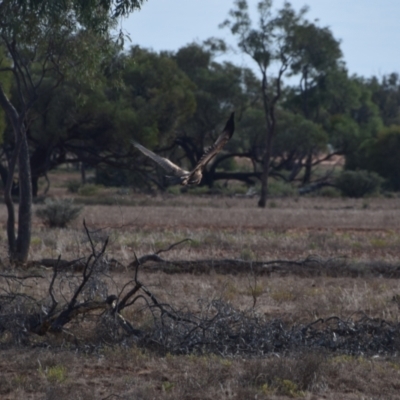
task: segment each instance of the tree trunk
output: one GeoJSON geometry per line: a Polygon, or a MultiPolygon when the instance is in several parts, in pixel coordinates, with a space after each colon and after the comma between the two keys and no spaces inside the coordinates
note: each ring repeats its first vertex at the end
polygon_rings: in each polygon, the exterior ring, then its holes
{"type": "Polygon", "coordinates": [[[271,148],[272,144],[273,132],[269,129],[267,133],[266,146],[265,151],[263,157],[262,174],[261,179],[261,191],[260,198],[258,204],[259,207],[265,208],[268,194],[268,184],[269,170],[271,155],[271,148]]]}
{"type": "Polygon", "coordinates": [[[18,224],[18,232],[16,246],[16,252],[13,257],[14,260],[18,262],[26,262],[28,257],[31,237],[32,209],[32,190],[28,143],[25,130],[22,133],[22,142],[18,159],[19,177],[19,201],[18,224]]]}
{"type": "MultiPolygon", "coordinates": [[[[7,183],[8,176],[8,172],[7,168],[0,164],[0,176],[4,187],[6,187],[7,183]]],[[[19,188],[15,181],[13,179],[11,190],[11,196],[13,196],[17,197],[19,194],[19,188]]]]}
{"type": "Polygon", "coordinates": [[[37,197],[39,188],[38,186],[40,177],[46,174],[49,167],[48,156],[51,148],[44,145],[39,145],[34,151],[30,157],[30,169],[32,184],[32,193],[34,198],[37,197]]]}
{"type": "Polygon", "coordinates": [[[32,192],[33,198],[36,198],[38,196],[39,184],[39,177],[37,176],[32,176],[32,192]]]}
{"type": "Polygon", "coordinates": [[[10,258],[16,251],[15,221],[15,211],[11,192],[14,180],[13,178],[21,143],[20,127],[20,123],[18,113],[9,101],[3,90],[2,86],[0,84],[0,103],[9,118],[13,128],[16,140],[15,147],[8,164],[8,173],[6,179],[6,184],[4,190],[4,199],[7,209],[8,218],[7,219],[7,233],[9,252],[10,258]]]}
{"type": "Polygon", "coordinates": [[[305,171],[302,183],[305,185],[309,184],[311,180],[312,164],[312,151],[310,151],[307,156],[305,167],[305,171]]]}
{"type": "Polygon", "coordinates": [[[280,93],[280,87],[278,83],[278,92],[272,101],[267,94],[267,80],[266,69],[263,72],[262,88],[263,104],[267,127],[264,152],[263,158],[261,182],[261,191],[260,198],[258,204],[259,207],[265,208],[268,194],[268,182],[270,162],[272,151],[272,145],[273,137],[275,133],[275,127],[276,123],[275,118],[275,102],[279,99],[280,93]]]}
{"type": "Polygon", "coordinates": [[[28,255],[31,235],[32,191],[29,152],[23,115],[24,113],[19,114],[9,100],[0,84],[0,103],[9,118],[12,125],[15,137],[15,147],[10,159],[7,179],[4,191],[4,198],[7,209],[8,216],[7,223],[7,232],[10,262],[26,262],[28,255]],[[14,173],[18,161],[19,172],[19,202],[18,237],[15,233],[15,210],[12,198],[12,188],[14,181],[14,173]]]}
{"type": "Polygon", "coordinates": [[[81,180],[81,184],[84,185],[86,184],[86,171],[84,162],[81,162],[80,164],[81,180]]]}

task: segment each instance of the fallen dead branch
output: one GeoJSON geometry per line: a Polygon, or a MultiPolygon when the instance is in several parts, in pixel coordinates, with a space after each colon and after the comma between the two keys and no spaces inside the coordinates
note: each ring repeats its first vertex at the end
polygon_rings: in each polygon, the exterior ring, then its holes
{"type": "MultiPolygon", "coordinates": [[[[95,345],[125,343],[129,339],[137,344],[164,354],[213,353],[223,355],[260,356],[270,353],[283,353],[305,349],[321,350],[349,354],[397,354],[400,350],[400,324],[380,319],[373,319],[364,314],[357,319],[345,319],[335,316],[314,320],[304,324],[288,324],[278,319],[269,319],[257,314],[256,309],[239,310],[223,300],[207,301],[200,299],[196,311],[187,308],[177,309],[171,304],[162,303],[139,278],[139,269],[162,270],[166,272],[207,272],[214,270],[226,273],[251,271],[254,275],[265,273],[333,274],[346,267],[344,259],[324,261],[312,256],[301,261],[277,260],[258,262],[234,260],[166,261],[159,255],[186,241],[181,241],[153,254],[136,257],[129,266],[135,271],[133,279],[120,286],[114,282],[110,270],[111,262],[106,258],[107,240],[99,244],[93,242],[89,228],[84,224],[91,251],[88,257],[71,261],[68,265],[59,257],[52,265],[52,273],[34,274],[19,274],[6,271],[0,274],[0,340],[4,344],[10,336],[15,343],[29,345],[34,337],[47,338],[56,335],[70,335],[78,345],[88,339],[81,332],[90,329],[95,333],[91,340],[95,345]],[[48,283],[44,297],[35,295],[34,286],[46,279],[48,283]],[[138,310],[151,316],[142,325],[134,318],[138,310]],[[79,272],[71,268],[76,262],[83,266],[79,272]],[[132,310],[129,318],[121,314],[128,309],[132,310]]],[[[377,266],[375,271],[381,271],[383,266],[377,266]]]]}
{"type": "Polygon", "coordinates": [[[400,350],[400,324],[377,319],[372,319],[365,315],[357,320],[350,319],[346,320],[333,316],[326,319],[321,318],[309,324],[290,325],[278,319],[268,320],[252,311],[241,311],[220,300],[215,300],[211,302],[201,302],[201,311],[195,316],[188,311],[172,311],[168,314],[162,314],[155,322],[154,328],[140,341],[140,345],[152,348],[162,353],[185,354],[203,354],[212,353],[224,356],[263,356],[267,354],[295,352],[306,350],[329,352],[353,355],[396,355],[400,350]]]}
{"type": "MultiPolygon", "coordinates": [[[[151,254],[146,254],[126,265],[113,258],[108,261],[110,269],[118,269],[122,270],[133,269],[140,265],[143,271],[152,272],[157,272],[161,271],[168,274],[188,273],[193,274],[207,274],[214,272],[221,274],[246,274],[250,271],[258,275],[277,275],[281,276],[294,275],[304,277],[324,276],[329,277],[371,277],[376,276],[394,279],[400,279],[400,265],[386,262],[354,262],[345,258],[336,258],[324,259],[317,257],[309,257],[299,260],[286,260],[282,259],[259,261],[252,261],[237,259],[208,259],[186,260],[168,260],[159,256],[161,251],[151,254]]],[[[43,259],[30,264],[36,266],[54,267],[58,264],[60,269],[71,269],[78,271],[84,269],[84,262],[80,259],[69,261],[53,259],[43,259]]]]}
{"type": "Polygon", "coordinates": [[[119,291],[115,288],[117,294],[108,294],[113,279],[109,273],[109,262],[105,254],[108,242],[108,238],[104,241],[99,249],[92,239],[90,232],[84,221],[84,228],[90,245],[91,253],[85,260],[81,258],[71,261],[61,260],[61,256],[57,259],[45,264],[52,267],[52,273],[47,292],[47,298],[39,299],[21,293],[20,287],[27,287],[25,281],[32,280],[31,285],[36,285],[36,279],[45,279],[45,275],[18,275],[4,273],[0,275],[4,283],[2,289],[5,294],[1,297],[0,332],[10,332],[19,343],[26,341],[30,333],[41,336],[64,332],[66,326],[74,323],[83,324],[91,317],[95,317],[95,324],[105,326],[114,339],[134,335],[139,336],[143,333],[134,327],[121,315],[121,311],[128,307],[133,306],[138,300],[142,300],[153,315],[154,309],[174,320],[186,320],[181,316],[177,316],[170,311],[171,307],[161,304],[154,295],[138,278],[139,266],[150,259],[155,259],[160,253],[168,251],[186,240],[176,243],[152,255],[139,258],[135,257],[134,265],[136,270],[134,279],[126,283],[119,291]],[[76,264],[80,266],[80,273],[76,274],[76,264]],[[122,332],[116,333],[122,327],[122,332]]]}
{"type": "MultiPolygon", "coordinates": [[[[280,276],[294,275],[304,277],[314,277],[318,276],[335,277],[371,277],[376,276],[394,279],[400,279],[400,267],[397,263],[393,264],[385,262],[354,262],[343,257],[324,259],[317,256],[310,256],[304,259],[298,260],[286,260],[282,259],[261,261],[252,261],[237,259],[209,259],[187,260],[169,260],[163,259],[156,254],[151,254],[140,257],[141,269],[148,272],[154,272],[161,271],[168,274],[190,273],[191,274],[207,274],[214,272],[221,274],[247,274],[250,272],[259,276],[264,275],[268,276],[272,274],[280,276]]],[[[119,263],[115,260],[111,260],[116,266],[124,268],[131,268],[135,266],[135,261],[126,267],[119,263]]]]}

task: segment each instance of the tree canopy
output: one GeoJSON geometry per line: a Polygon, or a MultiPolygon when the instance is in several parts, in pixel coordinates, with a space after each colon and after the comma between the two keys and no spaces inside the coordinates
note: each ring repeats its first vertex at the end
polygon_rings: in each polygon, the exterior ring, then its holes
{"type": "Polygon", "coordinates": [[[2,166],[1,175],[5,182],[4,196],[8,214],[7,230],[10,258],[14,261],[24,262],[28,255],[30,241],[32,204],[32,191],[30,155],[27,131],[33,120],[32,109],[40,97],[60,86],[67,77],[74,76],[80,82],[89,82],[95,85],[101,76],[104,66],[115,53],[116,46],[121,46],[122,35],[112,37],[117,17],[126,15],[142,4],[143,0],[123,0],[116,2],[109,0],[92,0],[88,1],[76,0],[49,1],[43,0],[3,0],[0,4],[0,48],[4,50],[6,61],[0,60],[0,103],[12,128],[12,148],[8,147],[7,170],[2,166]],[[15,212],[12,197],[14,182],[14,174],[18,170],[19,215],[17,232],[15,232],[15,212]],[[7,93],[6,81],[11,72],[13,79],[13,97],[7,93]]]}

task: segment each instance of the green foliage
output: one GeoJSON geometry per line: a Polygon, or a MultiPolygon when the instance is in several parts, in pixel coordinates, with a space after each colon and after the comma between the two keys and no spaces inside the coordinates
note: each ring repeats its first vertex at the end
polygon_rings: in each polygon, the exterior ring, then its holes
{"type": "Polygon", "coordinates": [[[44,224],[49,227],[55,227],[64,228],[71,222],[76,219],[82,210],[82,206],[74,206],[72,199],[58,199],[54,200],[50,199],[46,199],[44,207],[38,209],[36,212],[37,217],[41,219],[44,224]]]}
{"type": "Polygon", "coordinates": [[[36,12],[40,17],[44,18],[49,15],[56,15],[66,11],[66,7],[68,6],[74,9],[81,24],[90,24],[93,26],[96,22],[99,23],[99,17],[93,14],[95,11],[100,14],[105,13],[113,17],[127,16],[131,12],[140,8],[144,0],[120,0],[116,2],[109,0],[95,0],[91,1],[79,0],[71,0],[67,1],[63,0],[54,0],[50,1],[44,0],[20,0],[16,2],[13,1],[14,4],[18,4],[20,13],[25,16],[30,12],[36,12]]]}
{"type": "Polygon", "coordinates": [[[255,256],[253,251],[252,250],[248,248],[243,248],[240,253],[240,257],[242,260],[249,261],[254,260],[255,256]]]}
{"type": "MultiPolygon", "coordinates": [[[[149,147],[157,146],[162,142],[169,143],[172,135],[191,114],[195,107],[193,92],[193,84],[170,57],[134,47],[129,55],[115,54],[116,62],[122,72],[119,88],[115,85],[114,77],[104,74],[94,85],[90,82],[82,82],[72,75],[67,76],[62,86],[54,90],[50,90],[54,82],[53,78],[46,79],[38,91],[40,95],[33,111],[35,118],[30,128],[31,146],[33,150],[32,162],[33,170],[42,171],[66,162],[66,153],[84,160],[86,164],[94,166],[107,158],[116,169],[132,168],[132,149],[130,143],[132,136],[138,141],[149,147]],[[50,158],[52,163],[43,164],[50,158]]],[[[129,184],[121,178],[121,182],[103,182],[117,186],[129,184]]],[[[142,168],[141,164],[136,161],[136,168],[142,168]]],[[[100,181],[111,180],[104,176],[100,181]]]]}
{"type": "MultiPolygon", "coordinates": [[[[53,1],[41,0],[2,0],[0,4],[1,28],[0,47],[5,50],[5,57],[9,59],[12,68],[4,68],[2,58],[0,62],[2,69],[0,78],[2,83],[4,76],[3,71],[12,72],[15,81],[13,97],[6,95],[4,88],[0,84],[0,103],[11,121],[14,137],[10,139],[8,154],[8,174],[2,168],[2,176],[8,175],[8,183],[13,179],[16,167],[18,163],[19,208],[18,228],[15,227],[15,212],[13,207],[8,207],[8,227],[7,232],[10,261],[26,262],[28,256],[31,230],[32,191],[36,190],[39,177],[66,158],[68,151],[55,137],[49,136],[45,147],[33,140],[36,146],[35,153],[30,155],[27,130],[31,128],[30,122],[38,118],[45,120],[44,114],[32,115],[32,107],[40,97],[59,88],[63,81],[72,76],[78,86],[82,84],[93,86],[104,77],[105,66],[115,54],[116,49],[122,45],[122,41],[112,40],[112,31],[118,22],[116,17],[126,15],[141,4],[142,0],[123,0],[115,2],[111,0],[94,0],[90,1],[74,0],[57,0],[53,1]],[[56,151],[56,157],[52,154],[54,147],[58,147],[56,151]]],[[[5,202],[10,205],[11,201],[10,191],[5,190],[5,202]]],[[[52,219],[46,219],[47,223],[52,224],[52,219]]],[[[65,115],[70,116],[66,111],[65,115]]]]}
{"type": "Polygon", "coordinates": [[[273,180],[271,179],[269,183],[268,190],[269,197],[291,197],[296,195],[297,194],[297,190],[289,183],[279,180],[273,180]]]}
{"type": "Polygon", "coordinates": [[[291,67],[292,74],[296,75],[300,74],[306,79],[313,79],[322,73],[326,74],[326,71],[337,68],[338,60],[342,57],[342,53],[340,49],[340,42],[334,38],[330,29],[326,27],[322,28],[308,21],[304,21],[304,23],[298,24],[292,26],[288,41],[293,52],[294,58],[291,67]]]}
{"type": "Polygon", "coordinates": [[[99,165],[96,169],[95,182],[100,185],[116,187],[125,187],[129,185],[129,171],[114,168],[104,165],[99,165]]]}
{"type": "MultiPolygon", "coordinates": [[[[24,69],[16,72],[27,77],[35,71],[45,77],[58,76],[58,78],[73,76],[83,82],[94,80],[99,67],[104,61],[105,57],[115,46],[115,42],[109,38],[109,30],[114,28],[116,22],[112,17],[113,3],[99,1],[83,3],[79,0],[57,1],[53,2],[39,1],[34,2],[5,0],[0,5],[0,15],[2,15],[2,32],[1,41],[8,46],[12,43],[13,52],[8,54],[16,61],[24,63],[24,69]],[[27,57],[31,61],[27,63],[23,62],[27,57]]],[[[28,91],[28,87],[20,87],[24,92],[24,96],[32,96],[28,91]]],[[[34,86],[39,87],[40,79],[33,81],[34,86]]]]}
{"type": "Polygon", "coordinates": [[[310,151],[316,152],[321,151],[326,151],[328,143],[328,137],[327,133],[322,127],[322,126],[304,118],[303,116],[285,111],[278,111],[277,135],[274,143],[273,150],[274,154],[284,158],[286,154],[298,154],[302,156],[310,151]]]}
{"type": "MultiPolygon", "coordinates": [[[[54,1],[18,1],[6,0],[0,3],[1,27],[0,47],[7,50],[4,55],[14,66],[13,73],[18,85],[14,84],[10,100],[17,112],[23,114],[28,113],[30,118],[30,137],[35,150],[41,147],[42,155],[42,163],[51,158],[50,169],[65,159],[65,152],[70,150],[63,147],[60,141],[72,136],[75,142],[68,143],[78,152],[77,145],[82,139],[87,140],[98,134],[96,141],[98,146],[105,143],[104,133],[114,128],[110,122],[112,113],[122,108],[108,104],[103,85],[106,77],[111,88],[120,76],[121,67],[117,53],[122,47],[121,40],[112,36],[111,31],[117,23],[116,16],[126,15],[141,5],[144,0],[124,0],[116,2],[97,0],[85,2],[80,0],[54,1]],[[59,157],[51,157],[53,150],[59,157]]],[[[43,165],[32,165],[32,175],[44,169],[43,165]]],[[[0,79],[4,91],[6,80],[5,72],[0,72],[0,79]]],[[[0,54],[0,67],[4,64],[3,54],[0,54]]]]}
{"type": "Polygon", "coordinates": [[[67,188],[70,193],[78,193],[79,189],[81,186],[81,182],[77,180],[71,180],[67,182],[67,188]]]}
{"type": "MultiPolygon", "coordinates": [[[[261,82],[262,110],[264,114],[264,131],[259,144],[262,162],[261,194],[258,206],[265,207],[266,201],[269,171],[271,157],[278,155],[275,160],[283,160],[278,168],[292,170],[290,181],[298,174],[304,164],[302,160],[306,157],[306,172],[303,179],[305,184],[310,181],[313,156],[326,149],[328,136],[319,118],[320,112],[318,87],[326,74],[339,66],[341,55],[339,44],[328,28],[320,28],[304,18],[308,8],[303,8],[298,12],[294,10],[289,2],[285,2],[282,8],[276,11],[272,9],[272,0],[264,0],[257,3],[258,23],[255,27],[250,18],[247,0],[236,0],[228,18],[221,26],[228,27],[238,40],[238,47],[256,62],[261,73],[261,82]],[[304,118],[300,125],[291,123],[285,127],[281,125],[280,129],[276,125],[279,103],[284,95],[282,90],[284,73],[290,70],[290,75],[299,77],[299,89],[293,89],[288,97],[287,105],[291,103],[295,114],[301,114],[304,118]],[[279,130],[291,138],[290,144],[283,138],[277,143],[279,130]],[[271,77],[271,69],[275,65],[274,73],[271,77]]],[[[293,115],[291,120],[300,119],[299,115],[293,115]]]]}
{"type": "Polygon", "coordinates": [[[331,116],[328,124],[327,125],[327,129],[329,133],[330,144],[335,150],[348,155],[352,153],[356,149],[360,142],[360,129],[358,124],[349,116],[345,114],[336,114],[331,116]]]}
{"type": "Polygon", "coordinates": [[[153,147],[161,142],[169,142],[169,136],[175,132],[194,112],[196,104],[193,92],[195,86],[178,67],[177,63],[167,54],[160,54],[147,50],[142,49],[136,46],[131,49],[129,56],[125,60],[125,67],[123,75],[123,80],[125,87],[123,94],[124,103],[127,108],[134,111],[130,120],[126,120],[126,115],[120,119],[120,124],[124,124],[126,131],[135,132],[135,139],[146,146],[153,147]]]}
{"type": "Polygon", "coordinates": [[[400,165],[398,161],[400,154],[400,125],[395,125],[381,129],[377,135],[366,137],[361,143],[356,150],[346,157],[346,166],[349,170],[358,168],[376,172],[385,179],[384,185],[385,189],[399,191],[400,189],[400,165]]]}
{"type": "Polygon", "coordinates": [[[400,125],[395,125],[384,129],[380,132],[376,139],[370,141],[366,147],[368,158],[367,168],[376,172],[384,178],[385,178],[389,189],[399,191],[400,187],[400,125]]]}
{"type": "Polygon", "coordinates": [[[361,118],[365,118],[367,114],[362,115],[362,113],[356,114],[354,110],[359,110],[362,106],[363,87],[357,79],[353,77],[349,77],[347,70],[341,65],[334,69],[327,69],[319,78],[316,82],[312,95],[314,104],[314,110],[322,112],[321,117],[325,118],[326,114],[339,116],[350,115],[357,116],[361,123],[361,118]]]}
{"type": "Polygon", "coordinates": [[[67,378],[67,368],[63,366],[59,365],[55,366],[50,367],[46,370],[45,374],[49,382],[54,383],[52,384],[57,383],[59,384],[64,382],[67,378]]]}
{"type": "Polygon", "coordinates": [[[273,382],[273,386],[276,387],[277,391],[281,394],[287,396],[295,398],[304,397],[305,393],[299,389],[298,385],[294,382],[288,379],[277,379],[273,382]]]}
{"type": "MultiPolygon", "coordinates": [[[[142,0],[103,1],[85,2],[74,0],[47,2],[43,0],[14,2],[6,0],[0,6],[6,28],[0,42],[15,37],[18,52],[29,61],[26,67],[35,83],[42,82],[35,90],[39,97],[31,110],[30,139],[33,176],[65,162],[71,155],[94,166],[108,159],[113,167],[99,167],[96,183],[114,186],[145,186],[143,175],[126,171],[143,171],[155,165],[133,153],[129,143],[132,138],[153,150],[168,149],[163,154],[187,169],[194,165],[206,147],[214,141],[221,129],[221,123],[233,109],[237,110],[237,130],[224,151],[248,153],[254,164],[248,166],[247,172],[260,171],[266,140],[271,124],[266,122],[270,114],[262,100],[263,93],[268,95],[264,100],[277,98],[277,82],[284,76],[270,75],[281,67],[293,78],[298,78],[299,85],[281,87],[281,99],[276,104],[275,114],[277,122],[273,136],[271,165],[292,181],[300,175],[306,159],[314,161],[317,156],[326,154],[328,148],[346,156],[346,168],[373,170],[388,179],[390,189],[400,190],[396,135],[379,134],[384,124],[400,122],[400,86],[398,73],[368,80],[349,76],[341,60],[340,44],[329,29],[306,20],[306,7],[296,12],[288,2],[280,9],[274,10],[270,0],[258,1],[259,23],[252,24],[247,0],[236,0],[225,24],[238,39],[238,47],[257,63],[266,78],[266,89],[260,92],[262,81],[249,69],[240,67],[228,62],[217,62],[216,57],[228,47],[221,41],[211,39],[201,45],[192,43],[179,49],[175,54],[132,47],[128,53],[121,53],[121,43],[110,40],[109,29],[117,21],[114,17],[140,7],[142,0]],[[46,75],[42,76],[43,67],[50,58],[59,60],[57,67],[62,74],[62,83],[55,69],[45,69],[46,75]]],[[[218,157],[207,166],[211,177],[214,167],[220,172],[238,170],[233,157],[218,164],[218,157]]],[[[272,188],[268,192],[273,195],[289,195],[293,189],[272,188]]],[[[9,92],[18,107],[18,90],[15,84],[9,92]]],[[[5,123],[0,111],[0,142],[5,123]]],[[[8,85],[5,73],[0,72],[3,89],[8,85]]],[[[4,66],[9,54],[0,54],[0,65],[4,66]]],[[[8,146],[13,144],[7,130],[5,136],[8,146]]],[[[75,191],[79,189],[71,184],[68,190],[75,191]]]]}
{"type": "Polygon", "coordinates": [[[140,188],[146,186],[142,175],[136,171],[120,168],[116,168],[101,164],[96,169],[96,173],[95,180],[96,184],[101,185],[108,187],[128,187],[132,186],[140,188]]]}
{"type": "Polygon", "coordinates": [[[231,158],[228,158],[219,163],[218,164],[218,169],[225,171],[237,171],[238,169],[238,167],[234,157],[229,157],[231,158]]]}
{"type": "Polygon", "coordinates": [[[94,184],[89,183],[82,185],[78,190],[78,194],[82,196],[93,196],[97,195],[101,187],[101,186],[94,184]]]}
{"type": "Polygon", "coordinates": [[[258,3],[259,24],[255,29],[250,18],[247,1],[241,0],[234,3],[234,9],[230,10],[229,15],[231,18],[226,20],[221,26],[229,28],[232,34],[238,38],[238,46],[242,51],[250,56],[258,65],[262,71],[266,71],[272,63],[278,60],[282,60],[282,55],[280,46],[276,46],[272,39],[273,37],[283,45],[287,37],[285,34],[289,25],[299,21],[304,14],[305,10],[301,10],[297,15],[289,3],[285,3],[285,6],[273,16],[271,11],[272,7],[272,0],[263,0],[258,3]]]}
{"type": "Polygon", "coordinates": [[[400,125],[400,78],[398,73],[391,73],[391,74],[383,76],[380,81],[375,76],[365,82],[366,85],[372,93],[372,101],[379,107],[380,115],[385,126],[400,125]]]}
{"type": "Polygon", "coordinates": [[[359,164],[359,148],[363,142],[375,136],[382,126],[378,107],[372,102],[371,93],[362,80],[356,77],[349,77],[347,71],[339,65],[335,68],[328,68],[324,71],[320,70],[318,77],[308,82],[307,86],[300,90],[290,87],[285,103],[285,107],[317,123],[328,136],[327,140],[333,151],[346,156],[346,167],[353,169],[358,167],[366,168],[359,164]]]}
{"type": "MultiPolygon", "coordinates": [[[[219,63],[214,60],[216,54],[206,44],[202,45],[192,43],[180,49],[173,57],[180,69],[184,71],[195,85],[194,93],[197,106],[192,118],[185,123],[178,132],[181,140],[188,144],[184,149],[193,166],[205,148],[214,142],[221,129],[221,122],[226,121],[226,119],[233,110],[243,110],[258,98],[259,82],[250,69],[238,67],[229,62],[219,63]]],[[[235,151],[246,147],[243,142],[247,139],[241,134],[238,124],[234,135],[227,145],[225,149],[235,151]]]]}
{"type": "MultiPolygon", "coordinates": [[[[51,85],[55,82],[50,79],[45,81],[38,92],[40,96],[32,111],[35,117],[30,129],[30,135],[32,139],[33,161],[38,160],[36,168],[41,167],[40,163],[45,161],[47,157],[54,155],[49,168],[53,168],[65,161],[65,151],[85,158],[87,162],[96,158],[97,153],[106,149],[112,151],[122,141],[127,132],[117,129],[117,110],[120,105],[116,102],[111,102],[106,95],[106,82],[98,82],[95,88],[91,88],[89,82],[81,84],[72,77],[67,79],[61,87],[51,91],[51,85]],[[39,156],[43,152],[45,156],[39,156]]],[[[107,83],[112,87],[112,82],[107,83]]]]}
{"type": "Polygon", "coordinates": [[[339,190],[333,187],[329,186],[323,186],[318,192],[318,193],[321,197],[334,198],[340,197],[341,194],[339,190]]]}
{"type": "Polygon", "coordinates": [[[348,170],[342,172],[337,178],[335,183],[337,187],[341,190],[344,196],[358,198],[378,192],[384,180],[377,174],[373,172],[369,172],[364,170],[352,171],[348,170]]]}

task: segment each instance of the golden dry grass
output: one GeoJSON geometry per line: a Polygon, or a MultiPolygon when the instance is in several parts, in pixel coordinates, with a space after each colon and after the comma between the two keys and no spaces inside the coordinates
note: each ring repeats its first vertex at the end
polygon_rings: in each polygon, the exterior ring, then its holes
{"type": "MultiPolygon", "coordinates": [[[[171,259],[226,258],[241,258],[259,260],[282,258],[293,259],[316,255],[326,258],[339,256],[355,260],[367,261],[376,260],[394,262],[398,259],[400,240],[400,203],[398,199],[368,199],[368,208],[363,208],[365,200],[357,200],[310,198],[275,200],[277,207],[263,210],[257,208],[255,199],[214,197],[175,196],[155,197],[140,195],[132,195],[138,206],[118,206],[118,198],[115,205],[110,206],[98,205],[85,207],[80,217],[67,229],[46,229],[35,216],[34,221],[30,259],[62,256],[66,259],[86,255],[85,236],[82,224],[83,217],[91,229],[97,231],[96,235],[103,238],[110,236],[111,244],[109,250],[113,256],[123,263],[133,259],[133,250],[139,255],[157,250],[185,238],[193,239],[191,243],[176,248],[167,255],[171,259]]],[[[0,211],[0,226],[5,227],[0,233],[1,244],[0,256],[6,257],[6,235],[5,231],[6,211],[4,206],[0,211]]]]}
{"type": "MultiPolygon", "coordinates": [[[[108,255],[126,266],[134,259],[133,251],[140,256],[166,247],[185,238],[193,240],[162,254],[168,260],[186,260],[231,258],[248,260],[299,259],[312,255],[325,259],[340,257],[359,264],[384,261],[398,266],[400,243],[400,203],[398,199],[383,199],[353,200],[316,198],[274,199],[275,206],[261,210],[256,207],[256,199],[221,197],[172,196],[168,195],[155,197],[133,194],[130,200],[135,206],[118,205],[119,200],[126,203],[126,198],[109,190],[105,194],[115,198],[115,205],[86,206],[79,221],[74,222],[68,229],[46,229],[34,218],[30,259],[57,258],[60,253],[65,260],[89,255],[89,245],[82,226],[83,217],[99,242],[110,236],[108,255]]],[[[56,399],[79,398],[92,399],[115,398],[164,399],[246,399],[251,398],[282,399],[299,397],[309,399],[345,399],[400,398],[400,362],[396,357],[372,358],[307,354],[271,356],[261,360],[226,359],[215,356],[186,356],[170,355],[163,357],[131,347],[107,349],[96,355],[87,355],[57,350],[61,345],[54,343],[54,350],[22,349],[14,348],[0,352],[0,399],[39,398],[56,399]],[[307,370],[316,374],[306,386],[307,370]]],[[[220,275],[215,272],[206,275],[153,273],[142,271],[140,277],[158,298],[179,308],[186,306],[195,312],[199,309],[197,299],[222,299],[243,310],[251,308],[256,297],[255,311],[267,318],[279,318],[290,323],[301,323],[335,315],[345,319],[366,313],[372,317],[399,322],[398,280],[374,276],[353,278],[320,276],[310,277],[276,274],[254,277],[251,273],[220,275]]],[[[121,269],[114,271],[110,292],[117,292],[127,280],[132,279],[134,271],[121,269]]],[[[128,309],[123,313],[129,320],[145,325],[147,316],[128,309]]],[[[4,228],[0,233],[0,258],[6,263],[6,237],[4,228]]],[[[35,286],[36,294],[45,296],[46,285],[35,286]]],[[[5,227],[5,207],[0,209],[0,226],[5,227]]],[[[65,189],[55,188],[54,193],[65,195],[65,189]]]]}

